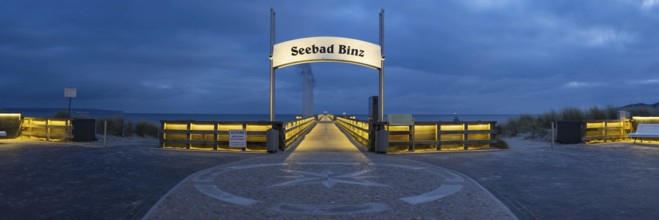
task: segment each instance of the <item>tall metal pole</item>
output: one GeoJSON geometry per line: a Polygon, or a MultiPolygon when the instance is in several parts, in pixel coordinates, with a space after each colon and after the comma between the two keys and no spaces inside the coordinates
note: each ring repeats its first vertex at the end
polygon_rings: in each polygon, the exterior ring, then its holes
{"type": "Polygon", "coordinates": [[[384,9],[381,9],[379,23],[379,42],[381,49],[381,67],[379,73],[379,107],[378,114],[379,122],[383,122],[384,120],[384,62],[385,58],[384,51],[384,9]]]}
{"type": "Polygon", "coordinates": [[[71,117],[71,107],[72,97],[69,97],[68,104],[68,113],[67,115],[70,120],[71,117]]]}
{"type": "Polygon", "coordinates": [[[270,117],[270,121],[275,121],[275,71],[273,67],[273,56],[275,37],[275,12],[273,8],[271,8],[270,13],[270,57],[269,55],[270,63],[270,112],[269,110],[270,117]]]}

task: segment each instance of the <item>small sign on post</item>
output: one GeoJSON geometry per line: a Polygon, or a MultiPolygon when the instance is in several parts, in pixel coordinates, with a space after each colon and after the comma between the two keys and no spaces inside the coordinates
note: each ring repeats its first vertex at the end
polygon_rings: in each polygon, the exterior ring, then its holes
{"type": "Polygon", "coordinates": [[[64,91],[64,97],[67,98],[68,98],[68,107],[67,114],[68,118],[71,118],[71,100],[77,96],[77,89],[75,88],[65,88],[64,91]]]}
{"type": "Polygon", "coordinates": [[[65,88],[64,91],[64,97],[69,98],[75,98],[77,95],[77,89],[75,88],[65,88]]]}
{"type": "Polygon", "coordinates": [[[229,130],[229,147],[232,148],[246,148],[246,130],[229,130]]]}

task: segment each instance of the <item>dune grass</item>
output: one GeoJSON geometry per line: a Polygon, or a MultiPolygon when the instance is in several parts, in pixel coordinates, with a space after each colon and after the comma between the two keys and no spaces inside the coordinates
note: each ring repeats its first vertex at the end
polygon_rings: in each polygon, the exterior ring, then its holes
{"type": "Polygon", "coordinates": [[[120,116],[116,116],[118,117],[105,118],[97,120],[97,133],[103,133],[104,126],[104,122],[107,121],[107,131],[110,135],[126,137],[134,136],[147,137],[151,137],[158,138],[159,126],[154,123],[147,121],[140,121],[136,123],[130,120],[126,120],[120,116]]]}
{"type": "Polygon", "coordinates": [[[573,121],[596,120],[601,120],[618,119],[618,112],[622,110],[630,112],[632,116],[659,116],[659,109],[650,107],[631,107],[623,109],[610,106],[606,107],[601,107],[595,106],[584,110],[573,107],[568,107],[558,111],[552,110],[538,115],[526,114],[521,115],[518,117],[511,119],[499,126],[500,134],[507,136],[516,136],[520,134],[527,134],[533,138],[540,137],[544,137],[550,132],[551,124],[552,122],[561,121],[573,121]]]}

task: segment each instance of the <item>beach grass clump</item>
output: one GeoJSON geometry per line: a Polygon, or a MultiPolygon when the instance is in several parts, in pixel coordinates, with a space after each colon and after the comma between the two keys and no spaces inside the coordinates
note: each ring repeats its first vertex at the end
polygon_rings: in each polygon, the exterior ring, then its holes
{"type": "Polygon", "coordinates": [[[582,120],[586,119],[586,115],[583,111],[578,108],[574,107],[570,107],[563,109],[560,113],[560,117],[555,119],[566,121],[582,121],[582,120]]]}
{"type": "Polygon", "coordinates": [[[508,149],[510,148],[506,141],[501,138],[497,137],[495,141],[492,145],[492,147],[500,149],[508,149]]]}
{"type": "Polygon", "coordinates": [[[67,111],[65,110],[60,110],[54,113],[53,118],[58,119],[68,119],[69,117],[69,115],[67,111]]]}
{"type": "Polygon", "coordinates": [[[148,121],[141,121],[136,124],[135,125],[135,134],[141,137],[152,137],[157,138],[159,129],[158,125],[148,121]]]}
{"type": "Polygon", "coordinates": [[[107,133],[110,135],[124,137],[136,136],[145,137],[152,137],[157,138],[159,131],[159,126],[151,122],[147,121],[140,121],[136,123],[130,120],[127,120],[120,116],[115,117],[105,118],[97,120],[97,132],[101,134],[103,133],[104,126],[104,122],[107,121],[107,133]]]}
{"type": "Polygon", "coordinates": [[[104,131],[104,122],[108,121],[107,122],[107,134],[115,136],[127,136],[125,131],[126,131],[125,127],[126,127],[125,121],[123,117],[119,116],[116,117],[104,118],[98,120],[97,123],[97,133],[101,133],[101,135],[104,131]]]}

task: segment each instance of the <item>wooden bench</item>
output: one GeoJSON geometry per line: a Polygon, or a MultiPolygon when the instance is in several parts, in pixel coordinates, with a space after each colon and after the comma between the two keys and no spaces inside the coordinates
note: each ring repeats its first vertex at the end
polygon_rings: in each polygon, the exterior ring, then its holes
{"type": "Polygon", "coordinates": [[[636,142],[637,138],[659,138],[659,124],[639,124],[637,127],[636,132],[632,133],[629,133],[628,136],[634,138],[634,143],[636,142]]]}

